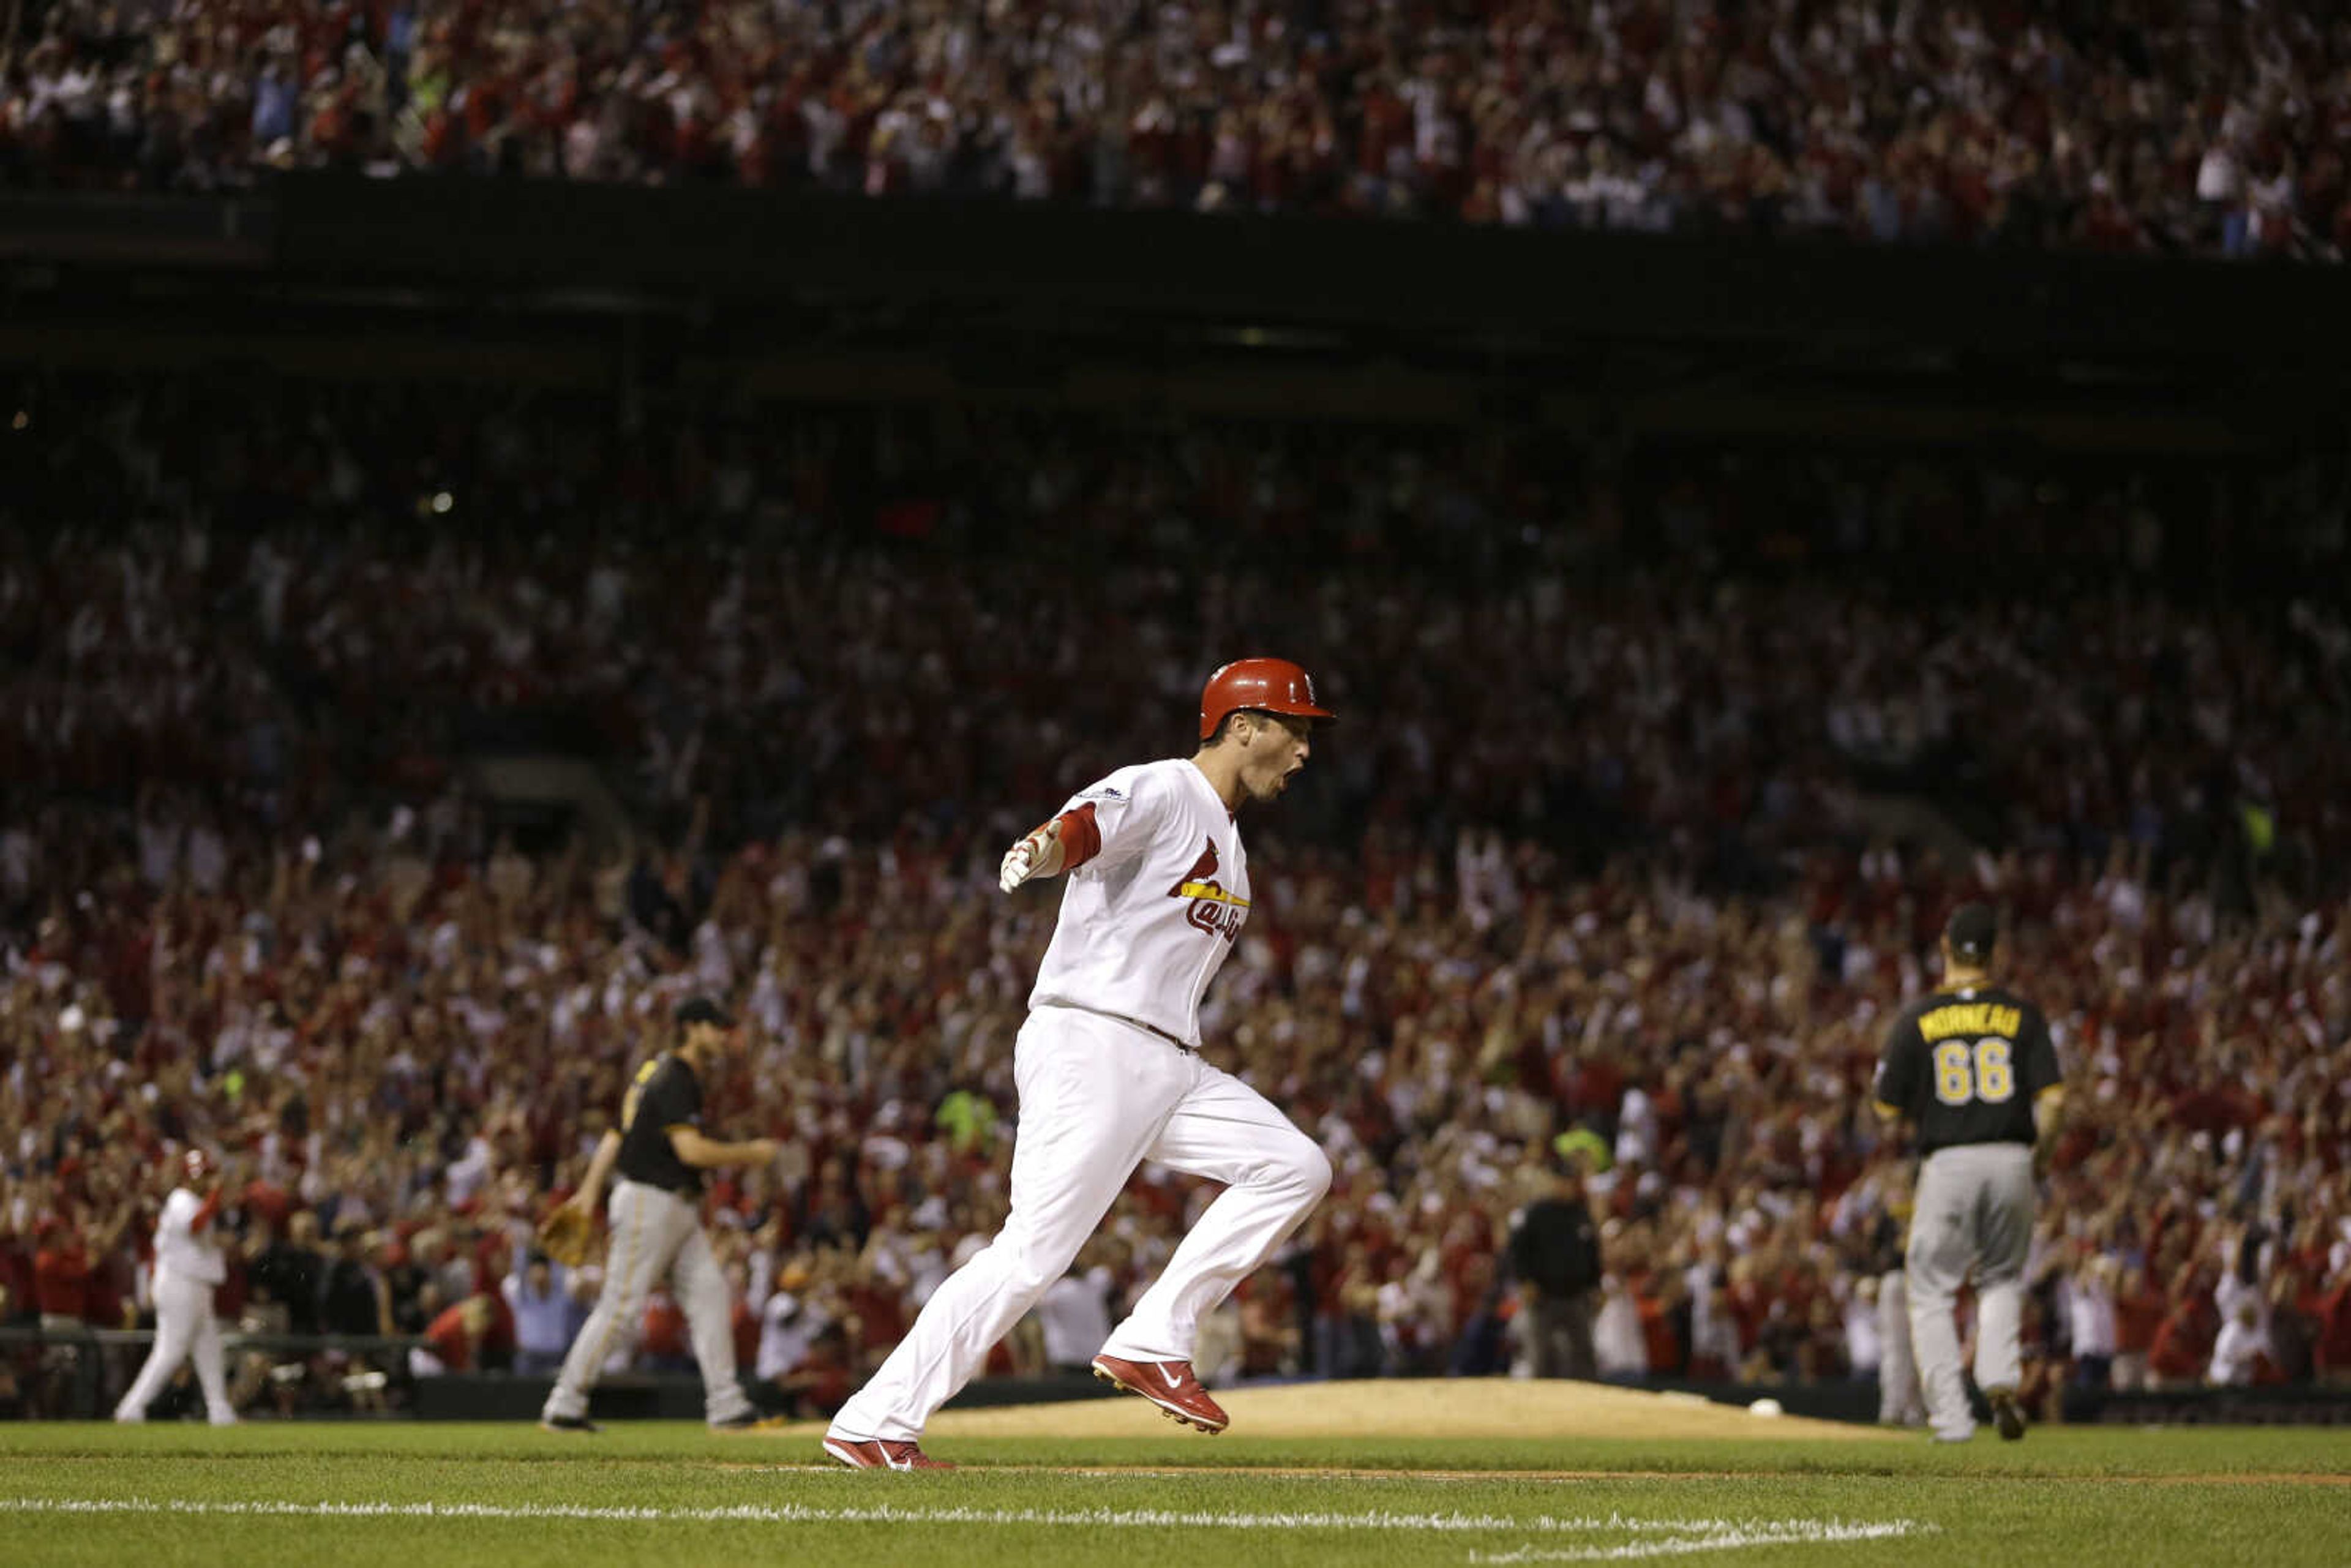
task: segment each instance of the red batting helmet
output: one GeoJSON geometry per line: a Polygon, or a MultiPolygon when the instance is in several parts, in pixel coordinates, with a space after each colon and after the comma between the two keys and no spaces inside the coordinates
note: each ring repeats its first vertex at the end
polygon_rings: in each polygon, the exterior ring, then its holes
{"type": "Polygon", "coordinates": [[[1233,711],[1250,709],[1326,721],[1335,720],[1336,716],[1320,706],[1311,678],[1301,666],[1280,658],[1249,658],[1224,664],[1210,676],[1202,693],[1199,736],[1204,741],[1213,736],[1221,721],[1233,711]]]}

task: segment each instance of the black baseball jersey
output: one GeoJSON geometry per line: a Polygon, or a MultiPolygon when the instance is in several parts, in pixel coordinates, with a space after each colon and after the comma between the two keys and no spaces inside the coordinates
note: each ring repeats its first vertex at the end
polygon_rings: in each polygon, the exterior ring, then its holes
{"type": "Polygon", "coordinates": [[[1890,1029],[1876,1079],[1876,1098],[1917,1123],[1921,1155],[1953,1145],[2003,1143],[2032,1145],[2036,1135],[2032,1109],[2041,1093],[2063,1082],[2048,1027],[2040,1009],[2001,987],[1989,986],[1937,993],[1906,1009],[1890,1029]]]}
{"type": "Polygon", "coordinates": [[[701,1189],[701,1171],[679,1159],[669,1134],[680,1126],[700,1129],[703,1091],[695,1072],[682,1058],[665,1053],[643,1064],[624,1100],[622,1119],[622,1141],[616,1162],[617,1172],[622,1179],[696,1197],[701,1189]]]}
{"type": "Polygon", "coordinates": [[[1573,1198],[1543,1197],[1528,1206],[1509,1238],[1509,1252],[1514,1272],[1520,1282],[1535,1286],[1540,1294],[1566,1297],[1598,1286],[1602,1274],[1599,1239],[1588,1204],[1580,1197],[1573,1198]]]}

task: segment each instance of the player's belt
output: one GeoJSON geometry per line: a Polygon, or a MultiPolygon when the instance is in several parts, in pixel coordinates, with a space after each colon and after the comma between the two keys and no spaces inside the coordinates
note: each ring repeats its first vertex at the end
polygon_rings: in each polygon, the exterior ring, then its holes
{"type": "Polygon", "coordinates": [[[1175,1046],[1180,1051],[1189,1054],[1196,1053],[1197,1048],[1169,1032],[1147,1022],[1122,1015],[1110,1015],[1156,1036],[1175,1046]]]}
{"type": "Polygon", "coordinates": [[[1168,1042],[1186,1054],[1196,1054],[1198,1048],[1166,1030],[1145,1021],[1124,1015],[1068,1002],[1055,1001],[1044,1005],[1065,1007],[1092,1013],[1152,1034],[1168,1042]]]}
{"type": "Polygon", "coordinates": [[[658,1181],[622,1174],[617,1176],[618,1181],[664,1194],[691,1204],[698,1204],[701,1197],[698,1185],[677,1186],[658,1181]]]}

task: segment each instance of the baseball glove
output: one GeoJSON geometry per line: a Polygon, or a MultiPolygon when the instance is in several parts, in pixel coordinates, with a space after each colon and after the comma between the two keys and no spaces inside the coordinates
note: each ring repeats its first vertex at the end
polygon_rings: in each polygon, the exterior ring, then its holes
{"type": "Polygon", "coordinates": [[[556,1207],[539,1225],[536,1233],[537,1248],[556,1261],[570,1268],[585,1263],[591,1250],[595,1229],[591,1215],[567,1202],[556,1207]]]}

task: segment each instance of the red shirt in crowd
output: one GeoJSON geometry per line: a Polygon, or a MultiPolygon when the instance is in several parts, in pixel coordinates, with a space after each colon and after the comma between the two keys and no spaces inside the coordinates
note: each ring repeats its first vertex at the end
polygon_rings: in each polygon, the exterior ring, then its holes
{"type": "Polygon", "coordinates": [[[91,1264],[79,1235],[60,1228],[37,1251],[34,1260],[34,1299],[41,1314],[82,1319],[88,1313],[91,1264]]]}
{"type": "Polygon", "coordinates": [[[683,1312],[676,1301],[665,1291],[656,1291],[649,1297],[643,1316],[641,1349],[644,1355],[680,1358],[689,1354],[687,1327],[683,1312]]]}
{"type": "Polygon", "coordinates": [[[2168,1380],[2194,1380],[2202,1377],[2209,1363],[2213,1333],[2199,1303],[2190,1301],[2176,1306],[2163,1320],[2156,1333],[2149,1354],[2149,1370],[2168,1380]]]}
{"type": "Polygon", "coordinates": [[[734,1300],[731,1314],[731,1327],[737,1366],[748,1367],[756,1365],[761,1330],[759,1315],[746,1299],[738,1296],[734,1300]]]}
{"type": "Polygon", "coordinates": [[[486,1317],[477,1303],[481,1298],[468,1298],[446,1308],[429,1323],[423,1335],[448,1373],[472,1372],[481,1338],[475,1326],[486,1317]]]}
{"type": "Polygon", "coordinates": [[[2165,1315],[2165,1301],[2160,1293],[2149,1291],[2117,1298],[2115,1304],[2116,1329],[2116,1349],[2119,1354],[2147,1354],[2151,1352],[2165,1315]]]}
{"type": "Polygon", "coordinates": [[[2351,1370],[2351,1279],[2345,1280],[2321,1297],[2314,1314],[2319,1322],[2314,1350],[2315,1370],[2323,1373],[2351,1370]]]}
{"type": "Polygon", "coordinates": [[[12,1316],[25,1310],[26,1303],[35,1300],[33,1254],[18,1237],[0,1237],[0,1291],[5,1291],[5,1301],[0,1304],[0,1316],[12,1316]]]}
{"type": "Polygon", "coordinates": [[[1642,1281],[1636,1293],[1636,1304],[1644,1337],[1647,1368],[1652,1374],[1671,1375],[1681,1369],[1681,1346],[1674,1323],[1656,1291],[1655,1281],[1642,1281]]]}

